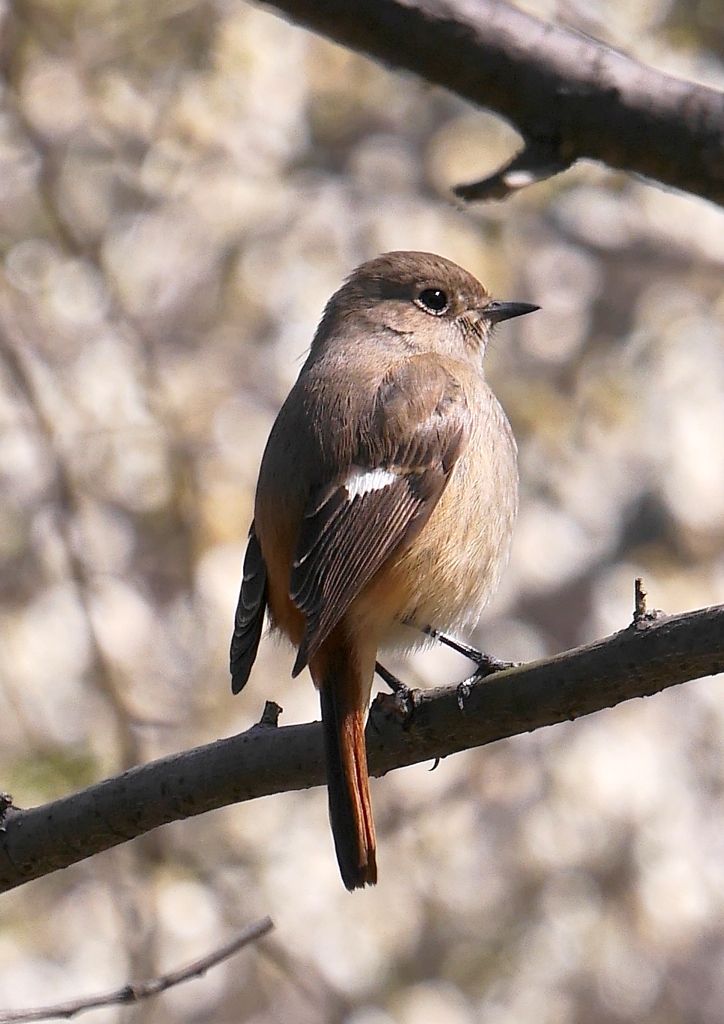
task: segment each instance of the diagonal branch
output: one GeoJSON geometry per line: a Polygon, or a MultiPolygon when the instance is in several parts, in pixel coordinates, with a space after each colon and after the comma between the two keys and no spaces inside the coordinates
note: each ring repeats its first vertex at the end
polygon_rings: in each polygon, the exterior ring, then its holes
{"type": "MultiPolygon", "coordinates": [[[[380,776],[395,768],[439,757],[594,712],[631,698],[650,695],[677,684],[724,670],[724,604],[673,617],[645,611],[642,594],[631,626],[603,640],[539,662],[498,672],[482,681],[376,698],[371,710],[367,738],[371,774],[380,776]]],[[[138,767],[70,796],[30,810],[7,807],[0,828],[0,892],[79,861],[165,824],[233,803],[279,792],[307,788],[324,783],[324,769],[320,723],[277,728],[274,715],[266,715],[263,722],[242,734],[138,767]]]]}
{"type": "MultiPolygon", "coordinates": [[[[587,36],[545,23],[498,0],[293,0],[272,0],[272,6],[306,27],[399,69],[406,69],[508,119],[526,139],[526,149],[519,156],[531,181],[566,167],[579,158],[595,159],[615,168],[640,174],[724,205],[724,93],[663,74],[587,36]]],[[[490,179],[487,187],[462,186],[463,198],[483,198],[513,190],[522,182],[505,182],[509,167],[490,179]]]]}
{"type": "Polygon", "coordinates": [[[159,994],[186,981],[202,976],[209,970],[230,958],[246,946],[266,935],[273,927],[273,921],[268,916],[246,928],[233,939],[201,958],[181,968],[144,982],[128,984],[117,990],[97,996],[81,998],[56,1005],[17,1011],[0,1011],[0,1024],[27,1024],[31,1022],[53,1019],[69,1019],[89,1010],[138,1002],[159,994]]]}

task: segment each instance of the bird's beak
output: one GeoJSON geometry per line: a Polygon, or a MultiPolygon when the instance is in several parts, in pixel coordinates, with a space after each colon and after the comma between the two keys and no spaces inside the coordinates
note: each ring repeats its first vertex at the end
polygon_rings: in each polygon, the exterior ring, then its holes
{"type": "Polygon", "coordinates": [[[540,307],[534,304],[523,302],[496,300],[491,300],[486,306],[479,309],[480,318],[486,320],[493,325],[509,319],[521,316],[538,310],[540,307]]]}

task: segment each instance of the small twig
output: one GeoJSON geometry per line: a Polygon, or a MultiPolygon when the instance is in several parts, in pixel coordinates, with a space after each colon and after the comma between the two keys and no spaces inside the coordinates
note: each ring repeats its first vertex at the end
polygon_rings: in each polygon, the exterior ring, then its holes
{"type": "Polygon", "coordinates": [[[646,601],[647,593],[643,588],[642,578],[636,578],[635,583],[635,604],[632,624],[633,628],[639,630],[647,628],[649,625],[666,617],[666,613],[658,609],[648,610],[646,601]]]}
{"type": "Polygon", "coordinates": [[[572,160],[559,155],[553,145],[545,143],[529,141],[523,150],[519,152],[504,166],[488,178],[468,184],[457,185],[452,191],[455,195],[467,202],[494,199],[503,200],[528,185],[539,182],[562,172],[571,166],[572,160]]]}
{"type": "Polygon", "coordinates": [[[4,831],[5,827],[5,822],[8,812],[13,806],[13,800],[12,795],[4,791],[0,791],[0,831],[4,831]]]}
{"type": "Polygon", "coordinates": [[[15,1024],[59,1018],[68,1019],[89,1010],[114,1005],[125,1005],[138,1002],[162,992],[181,983],[202,975],[236,953],[245,946],[267,934],[274,927],[271,918],[267,916],[244,930],[232,940],[209,954],[180,969],[142,983],[126,985],[114,992],[46,1007],[16,1011],[0,1011],[0,1024],[15,1024]]]}
{"type": "Polygon", "coordinates": [[[258,726],[265,727],[278,727],[278,720],[284,709],[274,701],[266,701],[258,726]]]}

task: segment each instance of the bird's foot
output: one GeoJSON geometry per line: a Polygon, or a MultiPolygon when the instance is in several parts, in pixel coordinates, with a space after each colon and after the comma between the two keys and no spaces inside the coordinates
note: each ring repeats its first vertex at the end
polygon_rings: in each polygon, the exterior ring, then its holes
{"type": "Polygon", "coordinates": [[[377,697],[385,704],[391,700],[397,712],[403,720],[409,721],[418,702],[420,691],[409,687],[377,661],[374,670],[390,688],[393,694],[392,698],[382,694],[377,697]]]}

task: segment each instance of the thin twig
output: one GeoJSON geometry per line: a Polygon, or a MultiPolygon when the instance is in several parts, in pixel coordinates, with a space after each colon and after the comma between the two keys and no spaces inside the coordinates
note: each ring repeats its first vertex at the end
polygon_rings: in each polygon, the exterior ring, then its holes
{"type": "Polygon", "coordinates": [[[272,919],[268,916],[246,928],[232,940],[203,957],[179,969],[141,983],[130,983],[115,991],[101,995],[78,999],[51,1006],[17,1011],[0,1011],[0,1024],[25,1024],[29,1022],[60,1018],[68,1019],[86,1011],[114,1005],[125,1005],[138,1002],[161,993],[181,983],[203,975],[210,969],[228,959],[244,947],[266,935],[273,927],[272,919]]]}
{"type": "Polygon", "coordinates": [[[647,593],[643,588],[642,578],[636,578],[635,583],[635,601],[633,619],[632,624],[634,628],[640,630],[648,628],[651,624],[661,619],[666,617],[665,613],[658,609],[653,609],[649,610],[647,606],[647,593]]]}
{"type": "Polygon", "coordinates": [[[530,185],[544,180],[566,170],[571,164],[571,160],[562,160],[553,147],[531,141],[506,164],[492,175],[482,180],[456,186],[452,189],[455,195],[467,202],[495,199],[501,200],[530,185]]]}

